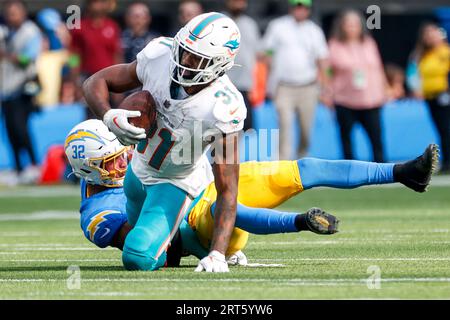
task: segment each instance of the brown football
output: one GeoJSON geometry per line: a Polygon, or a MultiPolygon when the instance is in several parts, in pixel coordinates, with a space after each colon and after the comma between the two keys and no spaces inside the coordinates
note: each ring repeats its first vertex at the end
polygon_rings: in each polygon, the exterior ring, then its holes
{"type": "Polygon", "coordinates": [[[156,105],[154,99],[150,93],[151,92],[145,91],[139,91],[132,94],[125,98],[121,103],[118,108],[129,110],[138,111],[142,112],[140,117],[129,118],[128,121],[133,125],[145,129],[147,135],[154,124],[156,120],[156,105]]]}

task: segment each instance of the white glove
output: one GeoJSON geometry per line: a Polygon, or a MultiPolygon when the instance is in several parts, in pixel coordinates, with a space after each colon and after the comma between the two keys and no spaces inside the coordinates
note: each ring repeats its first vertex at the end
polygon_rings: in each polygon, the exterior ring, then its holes
{"type": "Polygon", "coordinates": [[[195,270],[195,272],[199,272],[203,271],[210,272],[229,272],[228,265],[225,259],[225,256],[219,252],[215,250],[214,250],[209,253],[209,255],[202,259],[195,270]]]}
{"type": "Polygon", "coordinates": [[[122,144],[126,146],[136,144],[141,140],[146,138],[145,129],[136,127],[132,125],[128,122],[128,118],[138,117],[141,115],[140,111],[133,111],[122,109],[110,109],[104,114],[103,121],[108,128],[116,135],[118,139],[122,144]]]}
{"type": "Polygon", "coordinates": [[[245,266],[249,263],[248,262],[246,255],[240,250],[239,250],[227,258],[227,263],[230,265],[234,265],[245,266]]]}

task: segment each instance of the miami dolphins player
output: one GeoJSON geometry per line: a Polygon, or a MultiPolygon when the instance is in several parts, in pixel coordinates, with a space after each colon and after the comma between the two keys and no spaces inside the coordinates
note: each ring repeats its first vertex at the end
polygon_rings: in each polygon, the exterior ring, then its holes
{"type": "MultiPolygon", "coordinates": [[[[310,231],[320,234],[331,234],[337,231],[337,219],[317,208],[313,208],[303,214],[266,209],[275,207],[303,191],[319,186],[325,186],[341,188],[353,188],[363,185],[399,182],[418,192],[424,192],[428,186],[433,169],[436,164],[438,153],[436,145],[430,145],[421,156],[414,160],[401,164],[382,164],[345,160],[331,161],[309,158],[292,161],[264,162],[249,162],[241,164],[236,224],[226,254],[229,263],[244,264],[247,259],[242,252],[248,240],[248,232],[259,234],[310,231]]],[[[126,199],[121,188],[127,165],[126,147],[119,143],[113,133],[112,134],[100,120],[89,120],[81,123],[71,130],[66,139],[65,150],[74,173],[82,179],[81,226],[87,238],[100,247],[113,246],[121,249],[125,238],[132,227],[127,222],[125,205],[126,199]]],[[[200,259],[207,256],[212,237],[214,208],[217,192],[213,182],[207,188],[198,202],[183,219],[178,232],[167,252],[167,262],[169,266],[178,266],[181,255],[193,254],[200,259]]]]}
{"type": "Polygon", "coordinates": [[[199,269],[215,272],[229,272],[225,254],[235,222],[239,171],[239,158],[237,150],[238,133],[242,130],[247,111],[242,96],[225,74],[234,64],[234,59],[239,49],[240,35],[239,29],[231,19],[220,13],[212,12],[197,16],[180,29],[175,38],[158,38],[149,43],[137,56],[136,61],[128,64],[115,65],[100,71],[87,79],[83,86],[84,95],[90,108],[125,145],[138,144],[127,172],[124,184],[127,206],[128,223],[133,226],[125,241],[122,257],[125,268],[129,270],[156,270],[164,264],[167,248],[189,208],[197,201],[206,187],[214,180],[218,195],[215,208],[214,232],[209,255],[200,262],[199,269]],[[139,116],[139,112],[111,108],[109,101],[109,92],[122,92],[139,87],[151,92],[156,102],[157,116],[157,128],[147,137],[144,130],[133,126],[128,121],[129,117],[139,116]],[[207,154],[214,142],[215,154],[213,166],[209,162],[207,154]],[[190,155],[188,161],[178,162],[180,152],[190,155]]]}

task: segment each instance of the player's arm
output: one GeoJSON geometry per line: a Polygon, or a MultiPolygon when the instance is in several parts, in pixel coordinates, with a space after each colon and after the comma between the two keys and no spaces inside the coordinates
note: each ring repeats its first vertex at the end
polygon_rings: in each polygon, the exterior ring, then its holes
{"type": "Polygon", "coordinates": [[[229,243],[230,237],[234,227],[236,214],[239,172],[239,164],[237,142],[237,134],[222,139],[221,143],[224,149],[224,158],[217,161],[213,166],[213,170],[217,195],[216,205],[214,213],[214,228],[213,237],[211,245],[211,251],[216,250],[225,255],[229,243]],[[233,151],[231,155],[226,153],[226,148],[233,151]]]}
{"type": "Polygon", "coordinates": [[[214,230],[210,249],[210,253],[206,258],[202,259],[196,271],[200,271],[205,270],[211,272],[228,272],[228,267],[225,258],[225,256],[234,226],[236,217],[237,199],[238,190],[239,168],[238,139],[238,133],[233,133],[222,137],[217,143],[215,150],[213,169],[217,194],[216,206],[214,212],[214,230]]]}
{"type": "Polygon", "coordinates": [[[90,77],[83,83],[83,92],[87,103],[89,107],[109,128],[119,139],[123,144],[128,145],[135,144],[140,140],[145,138],[145,130],[140,128],[135,127],[128,123],[127,118],[140,116],[140,112],[120,109],[112,109],[109,100],[109,92],[120,93],[142,86],[138,78],[136,71],[137,61],[127,64],[119,64],[101,70],[90,77]]]}

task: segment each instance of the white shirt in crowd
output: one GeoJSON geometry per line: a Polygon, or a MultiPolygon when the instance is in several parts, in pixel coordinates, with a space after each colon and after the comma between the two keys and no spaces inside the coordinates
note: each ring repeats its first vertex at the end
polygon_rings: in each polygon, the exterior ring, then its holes
{"type": "Polygon", "coordinates": [[[328,56],[328,49],[326,40],[323,32],[321,28],[311,20],[297,22],[292,15],[286,15],[270,22],[263,40],[264,50],[273,52],[272,68],[269,83],[269,92],[274,92],[274,90],[280,82],[292,85],[307,85],[317,80],[317,60],[327,58],[328,56]]]}

